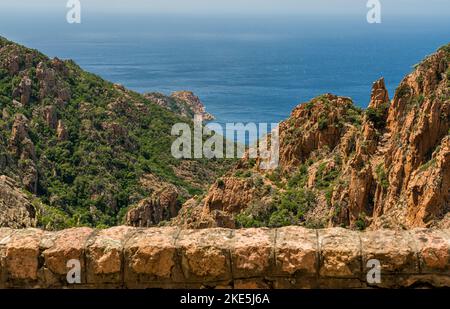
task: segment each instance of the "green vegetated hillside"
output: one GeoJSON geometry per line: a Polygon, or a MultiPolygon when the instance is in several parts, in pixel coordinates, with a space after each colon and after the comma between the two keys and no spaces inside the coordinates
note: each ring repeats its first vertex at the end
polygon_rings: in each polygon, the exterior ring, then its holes
{"type": "Polygon", "coordinates": [[[0,174],[12,178],[28,192],[37,210],[39,226],[54,229],[80,225],[93,226],[110,226],[120,223],[127,209],[150,195],[154,190],[151,184],[143,185],[142,179],[150,175],[154,182],[174,184],[179,192],[178,206],[190,197],[202,192],[227,164],[213,160],[176,160],[171,155],[170,147],[174,138],[170,134],[173,123],[191,121],[161,107],[139,94],[107,81],[83,70],[71,60],[50,59],[39,52],[19,45],[0,37],[0,174]]]}

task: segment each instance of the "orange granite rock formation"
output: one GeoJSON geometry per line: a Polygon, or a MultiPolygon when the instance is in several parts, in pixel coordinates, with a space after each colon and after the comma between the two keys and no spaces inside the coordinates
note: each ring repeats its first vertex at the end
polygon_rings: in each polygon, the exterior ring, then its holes
{"type": "Polygon", "coordinates": [[[262,226],[303,225],[309,227],[343,226],[355,229],[377,229],[382,228],[405,229],[417,227],[450,227],[450,46],[446,45],[417,66],[413,72],[405,77],[391,101],[383,78],[373,84],[370,103],[365,111],[355,107],[350,99],[329,94],[325,94],[295,108],[288,119],[279,125],[280,147],[280,162],[278,170],[266,171],[259,169],[260,159],[252,160],[245,157],[230,171],[209,188],[209,192],[203,197],[185,204],[172,224],[193,228],[215,227],[262,226]],[[293,200],[296,206],[284,206],[293,200]]]}

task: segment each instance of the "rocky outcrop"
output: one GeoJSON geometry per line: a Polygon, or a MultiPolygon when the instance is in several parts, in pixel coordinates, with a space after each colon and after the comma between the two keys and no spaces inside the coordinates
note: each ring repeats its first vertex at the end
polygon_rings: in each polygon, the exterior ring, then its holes
{"type": "Polygon", "coordinates": [[[208,193],[205,199],[206,206],[211,210],[219,210],[231,213],[240,211],[242,206],[247,204],[254,199],[255,191],[251,179],[243,179],[235,177],[225,177],[218,180],[208,193]],[[243,193],[241,194],[235,194],[237,193],[243,193]]]}
{"type": "Polygon", "coordinates": [[[148,227],[157,225],[163,221],[166,221],[176,216],[178,212],[178,191],[175,186],[168,184],[153,193],[151,197],[141,200],[136,206],[131,208],[127,213],[126,218],[126,224],[130,226],[141,227],[148,227]]]}
{"type": "Polygon", "coordinates": [[[340,97],[330,94],[326,94],[312,100],[311,102],[297,106],[291,114],[288,120],[282,122],[279,127],[280,133],[280,167],[284,170],[291,170],[309,158],[314,157],[314,152],[323,148],[333,149],[338,145],[342,138],[354,124],[350,118],[350,113],[354,111],[357,117],[357,112],[353,108],[353,104],[350,98],[340,97]]]}
{"type": "Polygon", "coordinates": [[[52,105],[48,106],[45,106],[42,111],[44,120],[48,127],[55,129],[58,121],[56,113],[56,107],[52,105]]]}
{"type": "Polygon", "coordinates": [[[230,176],[220,178],[211,188],[203,199],[194,198],[186,202],[181,209],[177,217],[172,220],[172,225],[181,226],[185,228],[203,228],[221,226],[219,227],[236,228],[233,215],[245,209],[251,202],[255,200],[260,193],[254,186],[253,180],[249,178],[246,179],[230,176]]]}
{"type": "Polygon", "coordinates": [[[47,67],[44,62],[40,62],[37,67],[36,70],[36,76],[39,81],[40,90],[39,93],[40,98],[42,99],[51,94],[51,92],[55,89],[56,85],[56,75],[55,71],[51,68],[47,67]]]}
{"type": "Polygon", "coordinates": [[[170,97],[178,101],[184,102],[188,108],[191,112],[192,113],[196,115],[202,115],[204,121],[214,120],[214,116],[206,112],[205,108],[203,104],[200,100],[198,96],[194,95],[194,93],[190,91],[179,91],[171,94],[170,97]]]}
{"type": "MultiPolygon", "coordinates": [[[[7,70],[9,74],[16,74],[19,72],[20,68],[20,60],[21,60],[17,52],[17,48],[16,50],[10,51],[5,52],[6,53],[0,63],[1,64],[1,68],[3,68],[7,70]]],[[[3,46],[0,50],[0,53],[3,55],[4,51],[3,46]]]]}
{"type": "Polygon", "coordinates": [[[204,121],[214,120],[214,116],[206,112],[206,110],[203,104],[197,96],[193,92],[187,91],[178,91],[180,92],[175,92],[168,96],[158,93],[149,93],[143,94],[146,98],[160,106],[161,106],[178,114],[185,117],[192,118],[196,115],[201,115],[204,121]]]}
{"type": "Polygon", "coordinates": [[[426,222],[443,218],[450,212],[450,198],[449,194],[450,182],[450,136],[447,136],[443,141],[440,146],[433,154],[429,165],[413,172],[406,188],[406,203],[409,207],[408,212],[407,222],[410,222],[412,226],[422,226],[426,222]]]}
{"type": "Polygon", "coordinates": [[[28,104],[30,100],[32,88],[32,83],[31,79],[27,76],[24,76],[16,89],[14,90],[13,95],[15,97],[19,97],[20,99],[20,106],[24,106],[28,104]]]}
{"type": "Polygon", "coordinates": [[[450,287],[450,231],[421,229],[406,231],[382,230],[362,233],[339,228],[311,230],[300,227],[288,227],[277,229],[250,229],[232,230],[224,229],[182,230],[173,227],[140,229],[120,226],[105,230],[94,230],[87,228],[77,228],[56,232],[46,232],[36,229],[14,230],[0,227],[0,288],[190,288],[234,288],[238,289],[275,288],[397,288],[450,287]],[[81,283],[68,283],[67,274],[73,267],[69,260],[80,261],[81,283]],[[374,258],[380,262],[380,281],[372,281],[369,273],[374,267],[367,263],[374,258]]]}
{"type": "Polygon", "coordinates": [[[370,108],[377,108],[383,105],[384,104],[389,104],[390,102],[388,91],[385,84],[384,78],[382,78],[374,82],[372,86],[371,99],[368,106],[370,108]]]}
{"type": "MultiPolygon", "coordinates": [[[[295,108],[291,114],[290,118],[279,125],[280,148],[278,169],[274,171],[260,170],[261,159],[249,159],[247,155],[230,171],[212,185],[204,198],[194,204],[190,203],[183,206],[177,219],[173,220],[173,224],[193,228],[218,226],[222,227],[233,228],[238,226],[235,221],[236,216],[244,211],[270,213],[279,196],[278,192],[286,191],[283,187],[287,180],[283,179],[282,175],[292,175],[297,173],[299,167],[307,161],[318,161],[308,169],[309,176],[305,178],[304,187],[313,187],[320,177],[319,173],[326,172],[319,168],[323,163],[326,170],[335,170],[340,169],[340,164],[335,163],[333,159],[335,148],[340,157],[348,157],[354,149],[354,141],[358,126],[361,120],[361,111],[353,106],[351,99],[330,94],[325,94],[295,108]],[[194,212],[200,215],[186,217],[191,213],[193,208],[201,208],[194,212]]],[[[325,198],[317,198],[317,209],[324,208],[320,213],[328,212],[325,198]]],[[[316,217],[320,215],[312,210],[308,217],[316,217]]],[[[261,222],[262,226],[268,222],[261,222]]]]}
{"type": "Polygon", "coordinates": [[[2,37],[0,37],[0,69],[6,70],[10,75],[14,75],[18,74],[21,70],[29,68],[32,66],[34,61],[38,61],[43,57],[40,53],[35,50],[30,50],[30,52],[26,54],[22,53],[25,48],[17,44],[13,44],[2,37]]]}
{"type": "Polygon", "coordinates": [[[347,188],[335,195],[347,211],[347,217],[337,221],[352,225],[361,217],[368,217],[367,222],[372,228],[387,227],[398,227],[407,228],[437,225],[449,211],[450,193],[448,183],[448,137],[450,125],[450,90],[446,72],[449,62],[449,52],[444,48],[429,57],[402,81],[391,104],[387,100],[387,95],[383,83],[377,82],[374,86],[372,97],[363,126],[363,133],[357,142],[357,147],[354,160],[350,162],[348,173],[342,177],[349,179],[347,188]],[[357,200],[355,194],[361,197],[357,200]],[[357,164],[357,159],[362,164],[357,164]],[[424,181],[425,176],[429,177],[424,181]]]}
{"type": "Polygon", "coordinates": [[[378,148],[379,136],[379,126],[386,121],[388,108],[390,103],[388,92],[383,78],[373,83],[371,97],[367,111],[371,112],[366,114],[362,123],[362,127],[356,141],[354,156],[348,159],[347,168],[340,178],[348,179],[348,186],[338,186],[333,195],[332,203],[334,206],[337,215],[331,218],[333,224],[342,223],[350,225],[359,220],[363,220],[361,216],[366,215],[366,206],[372,202],[368,200],[374,195],[377,180],[374,174],[370,159],[376,152],[378,148]],[[351,205],[353,206],[343,210],[346,206],[344,205],[351,205]]]}
{"type": "Polygon", "coordinates": [[[68,137],[67,129],[62,120],[58,120],[57,127],[56,126],[56,131],[57,137],[59,141],[63,141],[67,139],[68,137]]]}
{"type": "Polygon", "coordinates": [[[34,227],[36,224],[36,212],[30,201],[29,197],[20,189],[18,184],[12,179],[3,175],[0,178],[0,227],[23,228],[34,227]]]}
{"type": "Polygon", "coordinates": [[[222,181],[222,189],[215,183],[204,198],[183,208],[175,223],[188,222],[190,227],[203,226],[232,226],[240,216],[244,216],[244,223],[253,226],[299,224],[309,226],[343,226],[360,229],[432,227],[450,227],[449,149],[450,121],[450,46],[445,46],[426,59],[401,82],[392,101],[390,99],[383,77],[374,83],[368,108],[364,111],[354,107],[351,99],[328,94],[320,96],[295,108],[288,119],[279,125],[280,147],[280,163],[278,169],[271,171],[258,170],[259,158],[254,163],[246,155],[222,181]],[[186,218],[187,213],[184,209],[199,208],[194,212],[202,214],[197,221],[203,223],[195,225],[195,219],[186,218]],[[230,218],[226,221],[213,219],[212,204],[222,212],[220,218],[230,218]]]}
{"type": "Polygon", "coordinates": [[[36,70],[36,76],[38,80],[39,84],[39,98],[43,99],[47,97],[53,97],[58,105],[63,105],[70,100],[71,96],[70,91],[64,82],[59,78],[67,74],[67,69],[62,61],[56,58],[55,58],[48,64],[42,61],[37,65],[36,70]]]}
{"type": "Polygon", "coordinates": [[[37,187],[38,175],[35,160],[36,160],[35,147],[28,134],[28,120],[23,114],[17,114],[15,117],[8,145],[8,149],[13,156],[19,159],[19,169],[22,183],[27,190],[34,193],[37,191],[37,187]]]}

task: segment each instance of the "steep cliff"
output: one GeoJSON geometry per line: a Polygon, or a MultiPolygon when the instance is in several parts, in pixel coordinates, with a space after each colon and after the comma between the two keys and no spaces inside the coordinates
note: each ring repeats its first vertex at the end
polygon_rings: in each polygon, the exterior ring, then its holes
{"type": "Polygon", "coordinates": [[[333,195],[333,206],[341,211],[334,222],[353,225],[360,218],[373,228],[388,227],[402,227],[407,228],[449,224],[450,196],[450,130],[450,46],[446,46],[419,64],[414,71],[403,80],[397,90],[392,102],[377,99],[376,92],[380,90],[375,83],[371,101],[364,120],[362,132],[357,141],[355,156],[349,163],[342,178],[348,182],[344,185],[338,186],[333,195]]]}
{"type": "Polygon", "coordinates": [[[440,49],[417,66],[413,72],[404,78],[391,101],[383,79],[376,81],[373,85],[370,103],[365,111],[355,107],[350,99],[329,94],[323,95],[296,107],[288,119],[280,124],[280,164],[276,170],[267,172],[258,168],[260,160],[243,159],[224,177],[218,179],[205,196],[186,202],[173,224],[196,228],[217,226],[232,227],[303,225],[308,227],[341,226],[360,229],[429,227],[433,226],[450,227],[450,44],[440,49]]]}

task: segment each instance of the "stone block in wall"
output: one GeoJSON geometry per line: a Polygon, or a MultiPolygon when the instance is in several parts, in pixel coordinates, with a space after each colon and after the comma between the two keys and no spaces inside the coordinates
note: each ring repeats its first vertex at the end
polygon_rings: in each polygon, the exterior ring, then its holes
{"type": "Polygon", "coordinates": [[[276,229],[275,254],[275,268],[273,274],[277,279],[278,285],[282,285],[287,287],[292,286],[300,287],[304,288],[308,287],[312,288],[317,286],[317,272],[319,260],[318,240],[316,230],[308,229],[301,227],[290,226],[276,229]],[[279,280],[279,277],[289,277],[291,280],[279,280]]]}
{"type": "Polygon", "coordinates": [[[0,228],[0,288],[4,288],[7,281],[6,259],[6,246],[10,241],[11,240],[11,236],[15,231],[15,230],[8,228],[0,228]]]}
{"type": "Polygon", "coordinates": [[[43,231],[36,229],[13,230],[8,228],[0,228],[0,288],[177,288],[181,289],[200,288],[349,288],[384,287],[450,287],[450,230],[419,229],[404,231],[382,230],[359,232],[339,228],[316,230],[295,227],[230,230],[226,229],[181,230],[175,227],[135,228],[122,226],[103,230],[93,230],[89,228],[77,228],[54,232],[43,231]],[[78,260],[81,265],[81,284],[68,284],[66,276],[68,271],[67,262],[72,259],[78,260]],[[381,283],[368,283],[366,277],[369,270],[366,263],[373,258],[380,262],[381,283]]]}
{"type": "Polygon", "coordinates": [[[123,270],[124,266],[123,255],[123,251],[124,245],[128,238],[130,238],[135,230],[134,228],[126,226],[119,226],[99,231],[94,237],[89,239],[86,245],[86,257],[87,283],[99,286],[110,284],[114,286],[121,286],[123,279],[123,270]]]}
{"type": "Polygon", "coordinates": [[[397,287],[405,285],[403,274],[419,274],[419,262],[415,242],[413,238],[408,231],[383,230],[369,231],[361,234],[362,251],[364,268],[369,260],[375,259],[380,262],[381,274],[381,283],[372,283],[371,285],[382,287],[397,287]]]}
{"type": "Polygon", "coordinates": [[[124,271],[124,281],[127,288],[141,288],[161,286],[165,282],[183,282],[183,276],[180,265],[177,258],[175,242],[180,230],[174,227],[164,227],[158,228],[138,229],[125,244],[124,251],[125,266],[124,271]]]}
{"type": "Polygon", "coordinates": [[[234,231],[231,253],[232,268],[233,278],[239,279],[242,278],[247,278],[258,277],[262,278],[273,272],[275,265],[274,253],[275,231],[274,229],[261,228],[253,229],[242,229],[234,231]]]}
{"type": "Polygon", "coordinates": [[[39,244],[44,231],[36,229],[30,228],[29,229],[17,230],[6,242],[4,250],[5,255],[4,260],[7,281],[7,285],[11,287],[28,287],[37,284],[39,264],[39,244]]]}
{"type": "Polygon", "coordinates": [[[450,234],[444,230],[424,229],[415,229],[408,232],[414,240],[419,262],[420,274],[412,274],[404,275],[404,280],[398,285],[412,287],[450,287],[450,234]]]}
{"type": "MultiPolygon", "coordinates": [[[[44,262],[41,271],[42,280],[46,286],[50,287],[55,286],[65,286],[69,285],[67,278],[67,274],[70,270],[67,263],[71,260],[75,260],[79,261],[81,268],[81,284],[86,284],[86,278],[85,247],[88,240],[93,234],[94,229],[83,227],[81,228],[73,228],[53,233],[46,233],[42,239],[40,245],[44,262]]],[[[75,288],[78,286],[74,284],[70,286],[75,288]]]]}
{"type": "Polygon", "coordinates": [[[410,231],[411,234],[415,241],[417,252],[419,257],[420,273],[438,273],[442,274],[445,273],[450,275],[450,236],[443,231],[427,229],[415,229],[410,231]]]}
{"type": "Polygon", "coordinates": [[[318,239],[320,250],[320,258],[319,273],[321,281],[326,278],[351,279],[357,279],[361,278],[362,272],[362,262],[360,236],[359,232],[348,230],[341,228],[332,228],[326,229],[318,230],[318,239]]]}
{"type": "Polygon", "coordinates": [[[232,240],[232,231],[228,229],[214,228],[216,229],[188,230],[181,231],[176,243],[178,254],[180,258],[183,272],[186,281],[205,282],[228,281],[232,279],[231,272],[231,262],[230,252],[232,240]]]}

